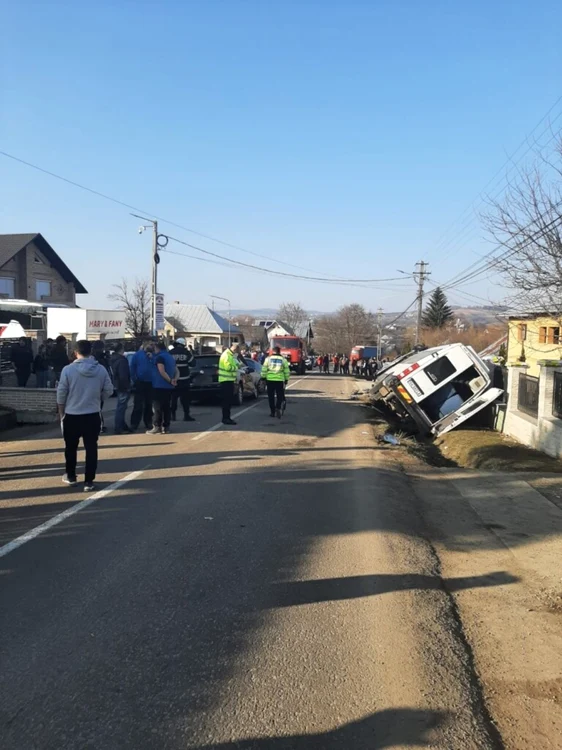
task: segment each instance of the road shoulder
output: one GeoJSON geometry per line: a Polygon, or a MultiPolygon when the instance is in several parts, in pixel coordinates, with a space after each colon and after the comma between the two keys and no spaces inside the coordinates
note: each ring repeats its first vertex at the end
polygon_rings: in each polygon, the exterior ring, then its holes
{"type": "Polygon", "coordinates": [[[405,451],[388,448],[387,455],[407,476],[426,523],[428,536],[439,557],[443,580],[488,577],[489,585],[462,588],[452,592],[488,706],[506,747],[552,749],[562,747],[562,605],[559,562],[562,555],[562,511],[517,475],[431,467],[405,451]],[[496,577],[499,570],[506,576],[505,585],[496,577]]]}

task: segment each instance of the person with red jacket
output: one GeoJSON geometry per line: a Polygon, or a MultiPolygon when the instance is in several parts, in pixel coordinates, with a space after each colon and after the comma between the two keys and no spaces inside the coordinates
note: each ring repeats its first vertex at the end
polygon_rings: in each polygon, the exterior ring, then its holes
{"type": "Polygon", "coordinates": [[[337,374],[339,371],[340,358],[338,354],[333,355],[334,374],[337,374]]]}

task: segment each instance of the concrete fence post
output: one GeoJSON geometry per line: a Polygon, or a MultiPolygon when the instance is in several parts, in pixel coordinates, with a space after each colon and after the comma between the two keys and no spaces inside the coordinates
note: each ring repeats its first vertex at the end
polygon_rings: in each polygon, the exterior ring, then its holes
{"type": "Polygon", "coordinates": [[[508,367],[508,381],[507,385],[508,399],[508,411],[516,411],[518,407],[519,393],[519,377],[521,373],[526,373],[530,366],[523,364],[515,364],[508,367]]]}
{"type": "Polygon", "coordinates": [[[538,362],[540,367],[539,400],[538,415],[539,419],[553,419],[553,414],[552,410],[553,402],[555,373],[562,372],[562,362],[557,360],[542,360],[538,362]]]}

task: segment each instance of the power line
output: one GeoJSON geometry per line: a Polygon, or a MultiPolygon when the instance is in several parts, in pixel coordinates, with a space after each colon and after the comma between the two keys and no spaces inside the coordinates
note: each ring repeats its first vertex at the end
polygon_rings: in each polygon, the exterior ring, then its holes
{"type": "MultiPolygon", "coordinates": [[[[482,189],[477,196],[476,201],[496,178],[513,159],[519,150],[527,143],[529,139],[537,129],[549,116],[562,100],[561,94],[549,109],[541,118],[530,132],[525,137],[510,156],[506,160],[482,189]]],[[[470,204],[449,226],[436,242],[433,250],[436,251],[452,228],[462,220],[465,214],[471,210],[474,206],[474,199],[470,204]]],[[[527,150],[521,155],[516,163],[519,163],[532,147],[530,145],[527,150]]],[[[555,117],[554,122],[561,116],[562,112],[555,117]]],[[[540,135],[542,136],[546,130],[540,135]]]]}
{"type": "Polygon", "coordinates": [[[418,302],[418,295],[405,310],[396,317],[389,323],[386,323],[385,326],[387,328],[395,324],[399,320],[407,314],[418,302]]]}
{"type": "MultiPolygon", "coordinates": [[[[442,247],[442,251],[449,250],[446,254],[440,257],[441,262],[447,259],[467,246],[476,235],[477,231],[476,226],[470,227],[477,222],[479,217],[475,214],[466,222],[457,235],[453,237],[442,247]]],[[[509,183],[507,179],[511,173],[517,166],[518,162],[506,173],[506,185],[502,186],[497,192],[489,197],[491,201],[495,201],[507,188],[509,183]]],[[[546,143],[541,146],[541,149],[545,149],[554,139],[558,137],[559,133],[557,131],[546,143]]],[[[478,205],[484,204],[484,197],[478,205]]],[[[562,112],[557,117],[562,117],[562,112]]],[[[529,146],[529,151],[532,147],[533,146],[529,146]]]]}
{"type": "MultiPolygon", "coordinates": [[[[209,240],[254,256],[263,258],[281,265],[284,265],[302,270],[314,272],[310,269],[283,261],[266,255],[255,252],[242,247],[205,234],[161,216],[159,216],[146,209],[138,207],[120,200],[100,191],[94,189],[27,161],[7,152],[0,150],[0,155],[75,187],[115,204],[138,212],[152,215],[156,219],[170,225],[209,240]]],[[[326,276],[336,279],[345,280],[327,273],[326,276]]]]}
{"type": "MultiPolygon", "coordinates": [[[[451,256],[453,252],[465,246],[476,233],[476,229],[469,229],[479,219],[475,212],[472,216],[469,215],[459,231],[443,244],[441,248],[435,248],[442,251],[449,250],[442,260],[451,256]]],[[[552,128],[553,123],[562,116],[562,109],[555,119],[550,123],[538,137],[538,140],[531,144],[527,149],[496,184],[495,188],[505,181],[506,184],[501,186],[490,198],[492,201],[496,199],[505,191],[509,184],[509,177],[516,169],[526,155],[530,151],[537,146],[539,141],[546,132],[552,128]]],[[[559,132],[555,132],[546,143],[540,145],[540,149],[545,149],[554,139],[558,137],[559,132]]],[[[475,206],[474,201],[468,210],[481,206],[484,202],[484,197],[481,195],[485,188],[479,195],[481,199],[475,206]]]]}
{"type": "MultiPolygon", "coordinates": [[[[469,273],[466,273],[474,266],[479,264],[482,259],[468,267],[465,271],[465,275],[460,278],[454,277],[442,287],[444,290],[454,288],[474,278],[476,278],[518,252],[522,247],[520,242],[516,248],[505,250],[499,257],[489,262],[469,273]]],[[[528,243],[544,237],[546,232],[562,222],[562,217],[557,217],[549,222],[539,230],[524,240],[523,247],[528,243]]],[[[503,245],[499,245],[483,257],[488,257],[492,255],[500,249],[503,245]]]]}
{"type": "MultiPolygon", "coordinates": [[[[332,285],[351,286],[356,288],[369,289],[379,289],[386,290],[390,288],[386,286],[382,287],[371,286],[371,282],[381,282],[391,281],[392,279],[371,280],[349,279],[345,279],[340,281],[321,277],[312,277],[297,275],[265,268],[230,259],[171,236],[165,235],[169,240],[219,259],[218,261],[208,261],[208,259],[198,257],[190,254],[172,251],[167,248],[161,248],[160,251],[175,255],[198,260],[204,260],[231,268],[237,266],[251,271],[269,275],[280,276],[288,278],[332,285]]],[[[396,277],[395,281],[402,281],[403,277],[396,277]]],[[[404,288],[397,288],[398,291],[404,291],[404,288]]]]}

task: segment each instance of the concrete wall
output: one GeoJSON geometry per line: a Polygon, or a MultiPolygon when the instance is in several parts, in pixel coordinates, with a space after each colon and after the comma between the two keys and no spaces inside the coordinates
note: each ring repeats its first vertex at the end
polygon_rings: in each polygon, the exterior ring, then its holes
{"type": "Polygon", "coordinates": [[[15,298],[36,302],[50,302],[63,304],[74,305],[76,298],[74,284],[66,282],[59,273],[55,270],[32,242],[18,253],[13,259],[0,268],[0,276],[11,277],[15,279],[15,298]],[[36,284],[38,280],[51,282],[51,296],[38,299],[36,292],[36,284]],[[42,261],[37,263],[36,258],[42,261]]]}
{"type": "Polygon", "coordinates": [[[503,432],[520,442],[554,457],[562,458],[562,420],[554,416],[552,412],[554,385],[554,372],[562,372],[562,361],[556,364],[543,361],[537,367],[539,371],[539,405],[537,418],[532,417],[518,410],[519,376],[522,372],[533,375],[528,366],[513,366],[509,368],[508,383],[508,404],[504,423],[503,432]]]}
{"type": "Polygon", "coordinates": [[[15,411],[18,422],[36,424],[54,422],[57,414],[56,395],[56,389],[15,388],[1,386],[0,391],[0,406],[15,411]]]}

